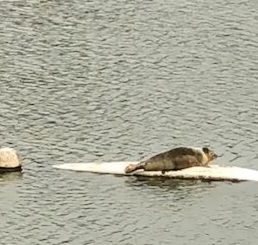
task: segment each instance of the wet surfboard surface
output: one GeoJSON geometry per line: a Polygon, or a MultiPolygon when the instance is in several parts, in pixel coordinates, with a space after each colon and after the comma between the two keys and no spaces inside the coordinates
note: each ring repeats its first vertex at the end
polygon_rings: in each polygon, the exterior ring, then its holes
{"type": "Polygon", "coordinates": [[[80,163],[68,163],[56,165],[53,165],[54,168],[59,169],[75,171],[108,174],[131,176],[163,177],[169,178],[182,179],[197,179],[211,181],[258,181],[258,171],[246,168],[231,166],[225,166],[211,165],[208,167],[193,167],[177,171],[170,171],[163,174],[159,171],[148,171],[138,170],[132,173],[128,174],[125,173],[124,170],[129,164],[136,164],[137,162],[128,161],[126,162],[102,162],[80,163]]]}

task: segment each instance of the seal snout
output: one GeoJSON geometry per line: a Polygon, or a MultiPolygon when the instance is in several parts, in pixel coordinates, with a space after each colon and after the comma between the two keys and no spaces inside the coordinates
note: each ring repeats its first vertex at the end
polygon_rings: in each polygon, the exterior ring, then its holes
{"type": "Polygon", "coordinates": [[[209,160],[210,161],[214,160],[220,156],[212,150],[208,149],[210,148],[205,147],[201,149],[203,150],[203,151],[207,156],[209,160]]]}
{"type": "Polygon", "coordinates": [[[213,155],[214,159],[218,158],[220,156],[218,154],[214,153],[213,155]]]}

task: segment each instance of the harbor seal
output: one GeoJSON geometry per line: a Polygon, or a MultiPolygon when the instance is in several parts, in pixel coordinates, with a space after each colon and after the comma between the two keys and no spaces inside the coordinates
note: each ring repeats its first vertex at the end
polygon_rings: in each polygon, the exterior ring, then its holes
{"type": "Polygon", "coordinates": [[[137,164],[132,164],[128,165],[125,169],[125,173],[130,173],[143,168],[144,171],[161,171],[163,175],[167,171],[174,171],[183,169],[195,166],[207,166],[210,162],[219,156],[213,151],[206,147],[201,148],[189,147],[178,147],[168,151],[158,154],[146,160],[142,161],[137,164]]]}

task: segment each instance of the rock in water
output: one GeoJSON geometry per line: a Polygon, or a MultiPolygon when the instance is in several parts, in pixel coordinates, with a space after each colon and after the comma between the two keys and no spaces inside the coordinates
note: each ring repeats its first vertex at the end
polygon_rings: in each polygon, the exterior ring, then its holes
{"type": "Polygon", "coordinates": [[[21,157],[19,155],[14,149],[7,147],[4,147],[0,148],[0,172],[6,172],[21,171],[22,169],[21,157]]]}

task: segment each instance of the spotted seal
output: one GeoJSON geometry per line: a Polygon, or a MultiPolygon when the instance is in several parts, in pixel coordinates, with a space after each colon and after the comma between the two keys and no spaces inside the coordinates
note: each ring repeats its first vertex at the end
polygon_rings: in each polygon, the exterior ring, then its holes
{"type": "Polygon", "coordinates": [[[161,171],[163,175],[166,171],[174,171],[183,169],[195,166],[207,166],[210,162],[219,156],[213,151],[206,147],[201,148],[189,147],[178,147],[167,151],[163,152],[156,155],[146,160],[142,161],[137,164],[129,164],[125,169],[125,173],[130,173],[143,168],[144,171],[161,171]]]}

